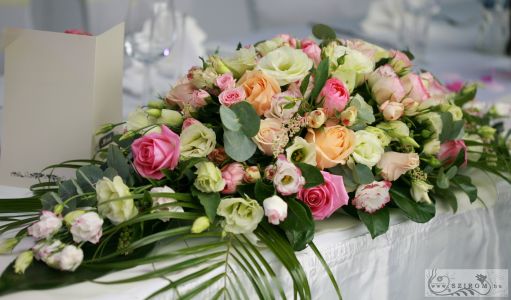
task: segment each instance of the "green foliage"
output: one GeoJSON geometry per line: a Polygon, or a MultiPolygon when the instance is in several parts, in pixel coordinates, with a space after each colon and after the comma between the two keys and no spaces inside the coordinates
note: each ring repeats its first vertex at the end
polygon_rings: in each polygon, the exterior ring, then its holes
{"type": "Polygon", "coordinates": [[[123,181],[129,185],[132,185],[134,181],[130,173],[131,168],[130,167],[129,162],[120,149],[117,145],[112,145],[109,146],[107,154],[107,163],[108,167],[114,169],[117,173],[123,180],[123,181]]]}
{"type": "Polygon", "coordinates": [[[442,121],[442,131],[439,138],[440,142],[443,142],[448,140],[452,140],[459,139],[463,129],[464,124],[464,120],[454,121],[453,120],[452,114],[448,112],[441,112],[440,114],[442,121]]]}
{"type": "Polygon", "coordinates": [[[292,247],[296,251],[304,250],[308,243],[312,242],[315,230],[315,226],[310,209],[303,203],[292,198],[287,200],[288,206],[288,214],[286,219],[279,225],[284,231],[292,247]]]}
{"type": "Polygon", "coordinates": [[[200,203],[204,208],[206,214],[210,220],[212,222],[213,222],[216,216],[216,212],[219,204],[221,200],[220,194],[218,192],[214,193],[205,193],[198,190],[194,188],[192,188],[192,193],[199,199],[200,203]]]}
{"type": "Polygon", "coordinates": [[[464,175],[459,174],[451,180],[454,184],[456,186],[464,192],[466,193],[471,203],[475,201],[478,197],[477,188],[472,182],[470,177],[464,175]]]}
{"type": "Polygon", "coordinates": [[[275,189],[273,185],[274,184],[268,184],[264,182],[264,181],[260,179],[255,184],[254,191],[255,197],[255,199],[261,202],[267,198],[273,196],[275,193],[275,189]]]}
{"type": "Polygon", "coordinates": [[[390,217],[389,211],[387,207],[384,207],[370,214],[362,210],[357,210],[358,216],[362,222],[366,225],[373,239],[380,235],[385,233],[389,229],[390,217]]]}
{"type": "Polygon", "coordinates": [[[314,36],[318,39],[323,40],[335,40],[336,38],[336,34],[334,30],[330,27],[326,25],[322,24],[315,24],[312,29],[312,32],[314,36]]]}
{"type": "Polygon", "coordinates": [[[478,84],[474,83],[473,84],[469,84],[464,86],[459,93],[457,93],[454,99],[454,103],[458,106],[461,107],[466,103],[475,99],[475,97],[477,93],[477,85],[478,84]]]}
{"type": "Polygon", "coordinates": [[[356,164],[352,171],[353,173],[353,178],[356,183],[361,184],[368,184],[374,181],[374,176],[370,168],[365,165],[361,164],[356,164]]]}
{"type": "Polygon", "coordinates": [[[329,59],[325,57],[319,64],[317,68],[314,73],[314,86],[311,92],[310,97],[310,102],[311,104],[315,103],[316,100],[326,82],[328,78],[329,64],[329,59]]]}
{"type": "Polygon", "coordinates": [[[435,206],[433,205],[423,203],[419,203],[413,200],[411,196],[409,191],[405,188],[394,185],[390,190],[391,199],[403,212],[409,219],[415,222],[420,223],[425,223],[432,219],[435,215],[435,206]]]}
{"type": "Polygon", "coordinates": [[[255,136],[258,132],[260,127],[260,119],[252,105],[245,101],[242,101],[231,106],[230,109],[235,113],[238,118],[239,123],[241,124],[241,128],[247,137],[251,137],[255,136]]]}
{"type": "Polygon", "coordinates": [[[319,169],[314,166],[304,163],[298,162],[300,163],[296,163],[296,164],[301,171],[302,175],[304,177],[306,184],[305,182],[304,188],[310,188],[324,183],[324,179],[319,169]]]}
{"type": "Polygon", "coordinates": [[[84,192],[95,192],[95,183],[103,177],[103,171],[98,167],[94,165],[90,165],[88,166],[84,166],[80,168],[76,171],[76,180],[79,185],[84,192]]]}
{"type": "Polygon", "coordinates": [[[227,129],[224,129],[224,137],[223,135],[224,143],[224,147],[227,154],[233,159],[239,162],[243,162],[250,158],[255,152],[257,147],[254,142],[241,131],[231,131],[227,129]]]}
{"type": "Polygon", "coordinates": [[[235,112],[226,106],[222,105],[220,108],[220,115],[223,126],[229,130],[233,131],[237,131],[241,130],[241,124],[235,112]]]}

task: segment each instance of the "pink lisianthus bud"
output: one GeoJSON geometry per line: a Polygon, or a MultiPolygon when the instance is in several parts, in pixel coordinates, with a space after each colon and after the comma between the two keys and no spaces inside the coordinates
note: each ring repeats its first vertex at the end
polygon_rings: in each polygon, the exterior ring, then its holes
{"type": "Polygon", "coordinates": [[[467,153],[467,148],[463,140],[450,140],[442,143],[440,147],[440,151],[437,156],[439,160],[443,161],[444,164],[450,164],[454,162],[458,156],[461,151],[464,151],[464,161],[461,167],[466,167],[468,158],[467,153]]]}
{"type": "Polygon", "coordinates": [[[277,225],[279,224],[287,218],[287,211],[288,205],[283,199],[276,195],[265,199],[263,203],[264,212],[267,217],[270,224],[277,225]]]}

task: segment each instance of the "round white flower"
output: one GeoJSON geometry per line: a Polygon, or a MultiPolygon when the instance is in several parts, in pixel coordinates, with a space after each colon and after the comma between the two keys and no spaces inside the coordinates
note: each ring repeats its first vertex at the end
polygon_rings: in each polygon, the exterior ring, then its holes
{"type": "Polygon", "coordinates": [[[244,234],[253,232],[261,221],[264,215],[264,211],[257,201],[252,199],[236,198],[226,198],[221,200],[217,210],[217,214],[224,217],[223,225],[224,231],[236,234],[244,234]]]}
{"type": "Polygon", "coordinates": [[[57,232],[62,226],[62,219],[54,214],[54,213],[50,211],[44,210],[41,215],[40,220],[32,225],[28,229],[28,234],[36,239],[36,240],[45,239],[51,236],[57,232]]]}
{"type": "Polygon", "coordinates": [[[256,68],[261,70],[261,71],[277,80],[281,86],[303,79],[306,76],[313,65],[313,61],[304,53],[301,50],[292,48],[287,46],[283,46],[272,51],[262,58],[259,62],[256,68]]]}
{"type": "Polygon", "coordinates": [[[184,160],[194,157],[205,157],[214,150],[216,143],[216,135],[214,131],[200,123],[194,123],[183,130],[180,136],[180,158],[184,160]]]}
{"type": "Polygon", "coordinates": [[[290,195],[298,192],[302,188],[305,183],[305,178],[301,175],[301,171],[292,163],[288,161],[284,158],[278,158],[276,165],[276,172],[273,178],[273,182],[278,192],[283,195],[290,195]]]}
{"type": "Polygon", "coordinates": [[[364,82],[365,75],[371,73],[374,69],[375,64],[371,59],[359,51],[342,46],[337,45],[334,49],[333,54],[333,59],[337,62],[342,57],[341,62],[335,70],[333,71],[332,76],[342,80],[347,86],[350,91],[364,82]]]}
{"type": "Polygon", "coordinates": [[[75,219],[71,226],[70,231],[73,237],[74,242],[78,243],[87,241],[96,244],[99,240],[102,234],[102,226],[104,221],[97,213],[93,212],[86,212],[75,219]]]}
{"type": "Polygon", "coordinates": [[[308,142],[301,137],[295,137],[292,145],[287,148],[286,151],[288,161],[295,162],[293,163],[301,162],[316,166],[316,148],[314,144],[308,142]]]}
{"type": "Polygon", "coordinates": [[[371,168],[372,167],[377,164],[381,157],[384,152],[384,149],[377,135],[367,131],[363,130],[355,131],[355,145],[354,150],[352,154],[353,159],[358,163],[363,164],[371,168]]]}
{"type": "MultiPolygon", "coordinates": [[[[183,208],[180,206],[173,206],[165,205],[172,203],[177,202],[177,200],[170,197],[154,196],[152,197],[153,201],[153,207],[158,207],[157,209],[158,211],[171,212],[184,212],[183,208]]],[[[153,193],[175,193],[175,191],[169,187],[167,186],[163,186],[165,187],[156,187],[151,189],[150,192],[153,193]]],[[[171,218],[161,218],[161,220],[165,222],[169,220],[171,218]]]]}
{"type": "Polygon", "coordinates": [[[49,257],[60,250],[63,246],[62,242],[58,240],[55,240],[50,242],[44,241],[37,243],[32,249],[35,258],[44,262],[47,263],[49,257]]]}
{"type": "Polygon", "coordinates": [[[278,224],[286,219],[288,206],[286,202],[283,199],[276,195],[266,198],[263,202],[264,212],[267,217],[270,224],[278,225],[278,224]]]}
{"type": "Polygon", "coordinates": [[[241,48],[235,52],[235,54],[231,57],[223,59],[223,63],[229,68],[236,77],[240,77],[245,71],[250,70],[254,68],[256,64],[256,52],[254,46],[249,48],[241,48]]]}
{"type": "Polygon", "coordinates": [[[136,207],[132,198],[110,201],[117,198],[132,196],[131,195],[128,185],[127,187],[120,176],[115,176],[113,181],[105,177],[97,182],[96,187],[98,210],[100,215],[107,218],[115,225],[119,224],[136,216],[138,213],[137,207],[136,207]]]}
{"type": "Polygon", "coordinates": [[[84,255],[82,249],[77,247],[73,245],[66,245],[62,250],[62,251],[55,254],[54,255],[57,262],[58,269],[65,271],[75,271],[80,265],[83,260],[84,255]]]}
{"type": "Polygon", "coordinates": [[[194,182],[194,186],[199,190],[206,193],[214,192],[218,192],[223,190],[226,184],[223,178],[220,170],[211,162],[201,162],[195,165],[197,169],[196,172],[197,176],[194,182]]]}

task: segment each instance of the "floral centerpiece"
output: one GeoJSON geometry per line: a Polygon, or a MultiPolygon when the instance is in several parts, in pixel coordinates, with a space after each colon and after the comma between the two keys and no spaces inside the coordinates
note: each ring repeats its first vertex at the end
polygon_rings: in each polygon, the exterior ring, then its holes
{"type": "Polygon", "coordinates": [[[32,248],[21,253],[0,279],[0,295],[27,289],[44,289],[97,278],[109,272],[157,262],[175,262],[142,275],[102,283],[125,283],[175,274],[194,267],[193,272],[172,281],[148,297],[189,284],[194,288],[179,291],[186,300],[215,284],[220,286],[214,297],[245,298],[253,291],[261,298],[287,297],[271,263],[261,253],[261,245],[271,252],[292,278],[295,295],[305,300],[312,297],[305,273],[294,253],[309,247],[317,254],[341,299],[338,284],[314,243],[315,223],[343,211],[364,223],[373,238],[385,233],[389,226],[389,209],[399,210],[412,221],[425,223],[435,216],[435,202],[445,201],[456,211],[457,203],[453,190],[464,191],[472,203],[478,199],[476,188],[462,170],[472,166],[508,179],[510,155],[502,129],[494,120],[499,116],[495,109],[487,113],[462,107],[473,100],[476,92],[475,85],[466,85],[458,92],[451,92],[429,72],[416,72],[412,64],[413,55],[405,51],[387,50],[360,40],[342,40],[326,25],[316,25],[312,32],[319,41],[282,35],[248,46],[240,45],[231,57],[208,56],[200,67],[194,67],[164,97],[132,112],[126,123],[105,125],[97,134],[107,134],[111,139],[92,160],[74,160],[48,167],[76,169],[76,178],[58,181],[40,182],[31,187],[34,195],[28,198],[2,201],[1,211],[18,214],[2,218],[1,233],[17,228],[17,235],[2,242],[1,252],[9,252],[24,238],[36,241],[32,248]],[[181,247],[168,253],[155,255],[151,251],[163,239],[181,247]],[[246,276],[251,284],[248,288],[238,281],[240,276],[246,276]],[[192,247],[182,242],[194,239],[192,247]]]}

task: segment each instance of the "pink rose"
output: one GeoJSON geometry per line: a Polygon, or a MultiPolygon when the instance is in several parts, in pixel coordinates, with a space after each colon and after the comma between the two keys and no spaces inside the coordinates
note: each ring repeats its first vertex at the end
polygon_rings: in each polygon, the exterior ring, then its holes
{"type": "Polygon", "coordinates": [[[221,193],[225,194],[232,194],[236,192],[237,187],[242,181],[244,177],[245,173],[243,165],[240,163],[232,163],[223,167],[221,171],[222,173],[222,177],[225,182],[225,186],[221,193]]]}
{"type": "Polygon", "coordinates": [[[317,65],[320,63],[321,59],[321,50],[319,46],[312,40],[308,39],[303,39],[301,42],[302,50],[309,58],[313,60],[314,64],[317,65]]]}
{"type": "Polygon", "coordinates": [[[134,165],[139,174],[146,178],[155,179],[159,180],[165,176],[161,171],[163,169],[168,169],[173,170],[178,164],[180,152],[180,139],[178,135],[165,126],[161,126],[161,133],[152,133],[144,136],[134,141],[131,147],[134,159],[134,165]]]}
{"type": "Polygon", "coordinates": [[[393,121],[397,120],[403,115],[404,111],[404,104],[399,102],[396,102],[386,101],[380,106],[379,110],[383,112],[384,119],[388,121],[393,121]]]}
{"type": "Polygon", "coordinates": [[[306,189],[301,189],[296,197],[305,203],[311,209],[312,215],[315,220],[322,220],[329,217],[338,209],[342,206],[348,204],[349,198],[344,186],[343,177],[329,173],[330,172],[321,171],[324,178],[324,184],[306,189]]]}
{"type": "Polygon", "coordinates": [[[401,81],[405,91],[406,97],[411,98],[417,101],[422,101],[427,100],[430,96],[419,75],[413,73],[409,73],[401,78],[401,81]]]}
{"type": "Polygon", "coordinates": [[[288,45],[296,49],[296,39],[290,35],[288,34],[281,34],[276,37],[283,39],[284,43],[290,44],[288,45]]]}
{"type": "Polygon", "coordinates": [[[246,95],[245,90],[241,87],[237,87],[239,88],[234,88],[225,90],[218,96],[219,100],[220,103],[228,107],[232,105],[240,102],[246,99],[246,95]]]}
{"type": "Polygon", "coordinates": [[[442,96],[451,92],[448,89],[435,79],[435,78],[432,74],[428,72],[420,73],[420,77],[425,87],[430,95],[431,96],[442,96]]]}
{"type": "Polygon", "coordinates": [[[225,91],[225,90],[234,88],[235,86],[235,80],[233,77],[232,73],[226,73],[221,75],[216,78],[216,83],[218,87],[219,87],[221,91],[225,91]]]}
{"type": "Polygon", "coordinates": [[[204,90],[200,89],[198,90],[194,90],[192,94],[192,97],[190,101],[190,105],[193,107],[198,108],[205,106],[207,104],[206,100],[210,95],[204,90]]]}
{"type": "Polygon", "coordinates": [[[438,154],[438,159],[444,162],[444,164],[450,164],[454,162],[462,149],[464,152],[464,163],[460,167],[466,167],[468,158],[467,153],[467,148],[463,140],[451,140],[443,143],[440,147],[440,151],[438,154]]]}
{"type": "Polygon", "coordinates": [[[335,117],[336,112],[340,112],[344,109],[346,105],[349,100],[350,95],[348,89],[343,82],[336,78],[329,78],[326,82],[320,93],[320,95],[317,100],[320,101],[323,99],[323,107],[325,114],[329,117],[335,117]]]}
{"type": "Polygon", "coordinates": [[[372,94],[378,104],[382,104],[386,101],[400,102],[405,95],[405,91],[403,87],[399,78],[390,65],[385,65],[380,67],[371,73],[368,77],[368,83],[371,89],[372,94]]]}
{"type": "Polygon", "coordinates": [[[375,181],[369,184],[364,184],[359,186],[356,191],[354,199],[352,200],[352,204],[358,209],[363,209],[368,213],[372,213],[384,207],[386,203],[390,201],[389,191],[392,185],[391,181],[375,181]]]}
{"type": "Polygon", "coordinates": [[[400,176],[410,170],[414,169],[419,166],[420,161],[418,153],[401,153],[390,151],[384,153],[381,157],[380,161],[376,165],[381,171],[381,175],[385,180],[389,181],[393,181],[397,180],[400,176]]]}
{"type": "Polygon", "coordinates": [[[175,105],[179,106],[179,108],[183,109],[185,105],[189,104],[192,100],[194,91],[196,90],[194,85],[186,80],[185,82],[178,84],[171,89],[168,93],[166,97],[166,102],[171,105],[175,105]]]}
{"type": "Polygon", "coordinates": [[[183,131],[185,129],[190,126],[194,124],[198,124],[202,123],[194,118],[186,118],[183,122],[181,130],[183,131]]]}

